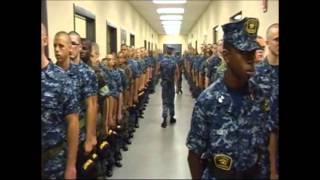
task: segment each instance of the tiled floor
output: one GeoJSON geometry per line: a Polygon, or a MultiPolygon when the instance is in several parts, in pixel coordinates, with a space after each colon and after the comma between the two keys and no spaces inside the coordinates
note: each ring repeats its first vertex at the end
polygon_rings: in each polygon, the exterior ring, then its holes
{"type": "Polygon", "coordinates": [[[144,113],[144,119],[139,120],[140,128],[136,129],[132,143],[129,147],[129,151],[122,153],[123,157],[122,164],[124,165],[120,168],[115,168],[112,179],[190,179],[191,177],[188,165],[187,158],[188,149],[185,145],[186,138],[190,125],[192,110],[195,102],[192,98],[188,88],[189,88],[184,78],[183,83],[183,94],[176,95],[175,100],[175,110],[177,123],[173,125],[168,124],[168,126],[164,129],[160,127],[162,121],[161,114],[162,110],[161,91],[160,83],[159,82],[156,88],[156,93],[150,95],[150,100],[144,113]]]}

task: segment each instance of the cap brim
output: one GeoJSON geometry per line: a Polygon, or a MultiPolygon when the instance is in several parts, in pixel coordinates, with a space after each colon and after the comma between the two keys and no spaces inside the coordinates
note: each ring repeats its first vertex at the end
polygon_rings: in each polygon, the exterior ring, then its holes
{"type": "Polygon", "coordinates": [[[260,47],[256,41],[254,41],[250,43],[245,43],[239,42],[241,43],[234,44],[234,47],[239,50],[248,52],[253,51],[259,49],[260,49],[260,47]]]}

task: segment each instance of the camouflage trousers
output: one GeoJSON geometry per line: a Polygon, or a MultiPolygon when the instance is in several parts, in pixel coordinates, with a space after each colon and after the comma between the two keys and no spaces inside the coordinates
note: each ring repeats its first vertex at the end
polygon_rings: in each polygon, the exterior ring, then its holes
{"type": "Polygon", "coordinates": [[[175,91],[175,87],[174,82],[164,81],[161,82],[162,90],[162,103],[163,107],[162,116],[163,118],[167,118],[168,113],[169,113],[171,118],[172,117],[175,115],[174,106],[175,91]]]}
{"type": "Polygon", "coordinates": [[[42,175],[45,176],[41,178],[48,179],[63,179],[64,177],[64,173],[66,161],[66,150],[62,150],[55,156],[49,159],[43,166],[43,170],[42,175]]]}
{"type": "Polygon", "coordinates": [[[178,87],[176,88],[179,90],[181,90],[182,84],[182,73],[180,73],[179,78],[177,84],[178,87]]]}

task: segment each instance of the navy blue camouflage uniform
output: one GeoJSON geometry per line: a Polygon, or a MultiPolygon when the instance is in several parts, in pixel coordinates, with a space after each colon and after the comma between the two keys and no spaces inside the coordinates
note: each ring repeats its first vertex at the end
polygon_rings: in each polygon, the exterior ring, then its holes
{"type": "Polygon", "coordinates": [[[77,85],[77,89],[76,92],[78,95],[80,102],[80,132],[80,143],[85,141],[85,137],[86,131],[84,127],[85,125],[86,104],[86,98],[92,96],[97,96],[98,92],[98,82],[97,77],[93,69],[86,64],[82,61],[81,62],[81,59],[79,64],[75,64],[71,61],[70,66],[67,72],[70,78],[74,80],[77,85]]]}
{"type": "MultiPolygon", "coordinates": [[[[270,113],[270,100],[261,87],[253,81],[249,81],[248,86],[245,91],[236,91],[228,89],[224,81],[224,75],[221,76],[202,93],[198,98],[193,111],[191,123],[191,128],[188,134],[186,144],[189,150],[201,156],[201,158],[212,162],[216,168],[209,166],[206,167],[202,175],[202,179],[209,179],[226,178],[228,169],[221,170],[218,166],[220,161],[212,160],[220,156],[232,158],[232,161],[228,160],[227,167],[232,172],[243,172],[255,168],[254,174],[246,175],[242,174],[240,178],[253,178],[260,179],[269,178],[269,169],[268,140],[270,132],[275,128],[276,124],[272,119],[270,113]],[[224,175],[219,175],[218,171],[223,171],[224,175]]],[[[243,51],[252,51],[259,48],[255,40],[258,26],[258,19],[246,18],[238,22],[227,24],[223,26],[224,34],[224,40],[231,44],[236,48],[243,51]]],[[[230,176],[231,179],[236,177],[230,176]]]]}
{"type": "Polygon", "coordinates": [[[257,64],[256,67],[256,72],[255,76],[253,76],[252,80],[256,83],[260,85],[263,90],[270,98],[271,108],[271,112],[272,118],[275,122],[278,129],[279,121],[278,105],[279,93],[279,67],[277,66],[270,65],[267,60],[268,59],[265,59],[257,64]]]}
{"type": "Polygon", "coordinates": [[[177,62],[179,69],[179,75],[177,85],[177,89],[180,90],[181,90],[182,86],[182,75],[184,68],[184,64],[183,57],[179,56],[175,57],[177,58],[177,62]]]}
{"type": "Polygon", "coordinates": [[[169,112],[170,116],[170,117],[174,117],[175,113],[174,108],[175,86],[175,80],[174,82],[175,77],[175,73],[177,66],[176,62],[173,57],[174,56],[165,55],[161,61],[160,64],[160,72],[162,91],[162,101],[163,107],[162,116],[165,120],[166,119],[169,112]]]}
{"type": "MultiPolygon", "coordinates": [[[[79,113],[79,100],[76,93],[76,85],[67,75],[63,69],[58,66],[54,65],[53,63],[49,63],[47,67],[41,70],[41,132],[42,152],[45,152],[50,149],[59,145],[66,142],[67,124],[65,117],[70,114],[75,113],[79,113]]],[[[63,146],[63,150],[53,157],[49,158],[42,166],[43,170],[42,173],[46,178],[53,179],[62,179],[64,174],[66,159],[66,146],[63,146]]]]}
{"type": "MultiPolygon", "coordinates": [[[[277,133],[279,129],[279,110],[278,106],[279,100],[279,66],[277,65],[270,65],[266,57],[263,61],[259,62],[256,66],[256,75],[251,79],[261,86],[265,94],[268,94],[271,106],[271,115],[272,119],[275,123],[275,127],[273,131],[277,133]]],[[[277,157],[277,167],[279,173],[279,162],[277,157]]]]}
{"type": "Polygon", "coordinates": [[[217,69],[217,67],[221,64],[221,60],[222,61],[220,57],[216,56],[212,57],[212,58],[208,60],[207,71],[206,70],[206,75],[209,80],[208,86],[209,85],[214,82],[215,78],[214,80],[214,74],[216,73],[217,69]]]}

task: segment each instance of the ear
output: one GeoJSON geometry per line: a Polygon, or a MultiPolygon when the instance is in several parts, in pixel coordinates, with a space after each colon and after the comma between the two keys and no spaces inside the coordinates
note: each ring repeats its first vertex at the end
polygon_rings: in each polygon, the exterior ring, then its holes
{"type": "Polygon", "coordinates": [[[265,40],[265,42],[266,46],[264,47],[268,46],[270,42],[269,40],[265,40]]]}
{"type": "Polygon", "coordinates": [[[46,36],[44,36],[43,41],[43,43],[45,47],[48,46],[48,37],[46,36]]]}
{"type": "Polygon", "coordinates": [[[69,55],[73,54],[72,53],[72,46],[70,42],[70,45],[67,46],[69,51],[69,55]]]}

